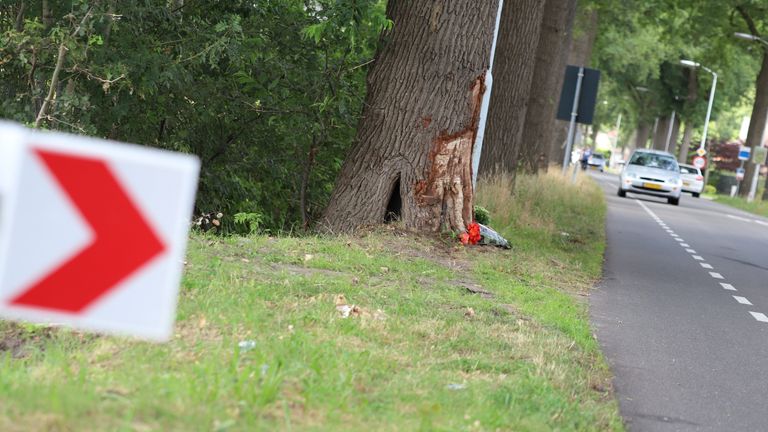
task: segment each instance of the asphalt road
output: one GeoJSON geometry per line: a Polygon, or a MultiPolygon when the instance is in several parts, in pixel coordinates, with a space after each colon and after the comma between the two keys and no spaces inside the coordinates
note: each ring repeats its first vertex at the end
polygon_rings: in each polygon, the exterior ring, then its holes
{"type": "Polygon", "coordinates": [[[614,386],[623,416],[630,431],[768,431],[768,220],[738,210],[684,194],[678,206],[668,205],[665,200],[629,193],[625,199],[617,196],[618,176],[594,173],[594,177],[605,190],[608,205],[607,226],[607,246],[603,280],[590,298],[593,328],[615,375],[614,386]]]}

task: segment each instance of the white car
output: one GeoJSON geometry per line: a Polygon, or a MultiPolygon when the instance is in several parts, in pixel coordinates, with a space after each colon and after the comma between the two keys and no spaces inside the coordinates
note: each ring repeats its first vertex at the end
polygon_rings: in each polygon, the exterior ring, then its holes
{"type": "Polygon", "coordinates": [[[699,197],[704,188],[704,178],[699,168],[688,164],[679,164],[680,168],[681,176],[683,182],[682,187],[682,191],[691,193],[693,197],[699,197]]]}
{"type": "Polygon", "coordinates": [[[644,149],[637,149],[633,153],[620,175],[620,182],[618,192],[619,197],[625,197],[627,192],[667,198],[669,204],[678,205],[682,190],[682,180],[679,166],[675,158],[672,154],[663,151],[644,149]]]}
{"type": "Polygon", "coordinates": [[[595,153],[588,157],[587,163],[589,167],[593,169],[597,169],[601,172],[604,172],[605,165],[606,161],[603,155],[599,153],[595,153]]]}

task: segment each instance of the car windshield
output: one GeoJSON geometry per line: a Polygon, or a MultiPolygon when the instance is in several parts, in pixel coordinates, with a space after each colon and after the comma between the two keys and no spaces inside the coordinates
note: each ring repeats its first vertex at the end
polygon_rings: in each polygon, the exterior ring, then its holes
{"type": "Polygon", "coordinates": [[[602,154],[593,154],[591,157],[594,159],[602,159],[604,158],[602,154]]]}
{"type": "Polygon", "coordinates": [[[677,171],[678,167],[674,158],[668,155],[654,153],[638,152],[633,155],[629,163],[631,165],[636,165],[667,170],[670,171],[677,171]]]}

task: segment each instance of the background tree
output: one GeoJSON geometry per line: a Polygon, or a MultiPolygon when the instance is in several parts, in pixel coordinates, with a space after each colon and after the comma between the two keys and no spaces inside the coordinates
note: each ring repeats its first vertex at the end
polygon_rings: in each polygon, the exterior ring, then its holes
{"type": "Polygon", "coordinates": [[[497,172],[504,172],[514,175],[518,166],[518,155],[523,144],[522,135],[534,73],[534,66],[543,12],[543,2],[539,0],[505,0],[503,9],[493,68],[494,80],[478,175],[484,176],[497,172]]]}
{"type": "Polygon", "coordinates": [[[553,139],[556,106],[559,96],[566,61],[571,39],[571,32],[576,9],[576,0],[547,0],[545,3],[534,69],[534,80],[531,87],[522,140],[525,144],[521,153],[522,163],[527,171],[537,173],[540,166],[546,168],[549,162],[550,143],[553,139]]]}

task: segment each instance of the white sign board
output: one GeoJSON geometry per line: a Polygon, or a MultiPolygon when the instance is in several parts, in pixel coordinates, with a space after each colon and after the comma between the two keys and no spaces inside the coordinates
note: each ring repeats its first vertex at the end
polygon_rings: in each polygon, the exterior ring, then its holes
{"type": "Polygon", "coordinates": [[[13,124],[0,124],[0,250],[0,317],[36,322],[62,324],[85,330],[130,335],[158,341],[167,340],[172,334],[178,290],[199,172],[199,161],[195,157],[148,148],[65,134],[34,132],[13,124]]]}

